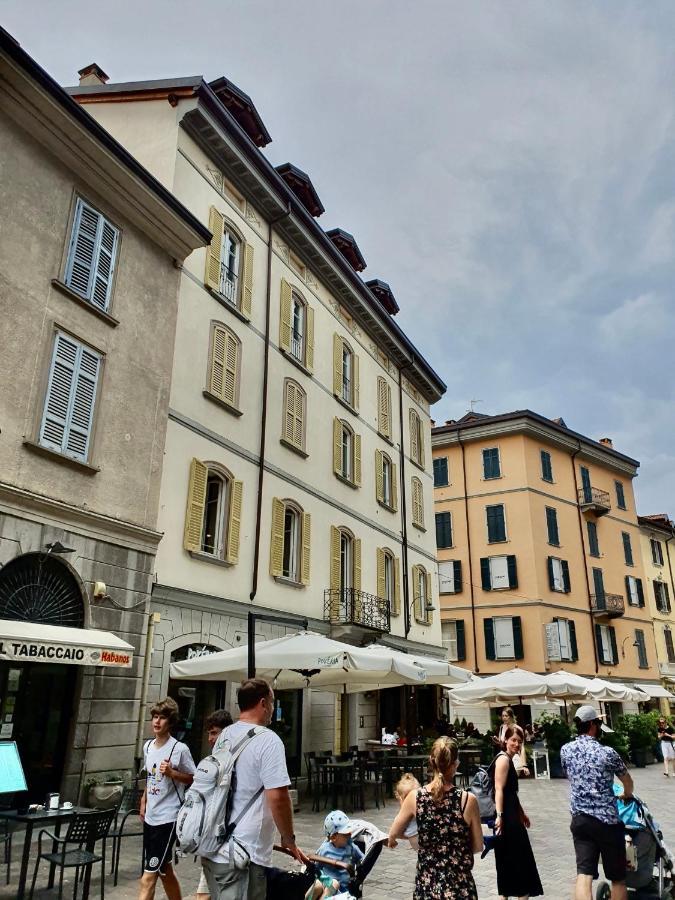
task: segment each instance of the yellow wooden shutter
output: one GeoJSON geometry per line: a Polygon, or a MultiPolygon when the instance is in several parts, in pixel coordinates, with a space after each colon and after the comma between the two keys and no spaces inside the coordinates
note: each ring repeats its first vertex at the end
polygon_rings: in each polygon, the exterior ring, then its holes
{"type": "Polygon", "coordinates": [[[302,449],[304,446],[304,406],[305,395],[300,387],[296,385],[294,395],[294,427],[293,442],[297,447],[302,449]]]}
{"type": "Polygon", "coordinates": [[[391,434],[390,409],[390,392],[389,387],[386,381],[383,377],[378,377],[377,389],[378,413],[378,431],[384,436],[389,438],[391,434]]]}
{"type": "Polygon", "coordinates": [[[432,615],[431,611],[426,607],[431,606],[432,602],[432,597],[431,593],[432,587],[432,577],[430,573],[425,573],[426,585],[426,604],[424,612],[424,617],[427,622],[431,622],[432,615]]]}
{"type": "Polygon", "coordinates": [[[425,443],[424,430],[421,419],[418,415],[417,420],[419,430],[418,447],[418,462],[421,467],[425,467],[425,443]]]}
{"type": "Polygon", "coordinates": [[[353,575],[354,579],[354,589],[360,592],[361,588],[362,560],[361,555],[361,539],[354,538],[353,543],[353,563],[354,571],[353,575]]]}
{"type": "Polygon", "coordinates": [[[227,333],[225,329],[215,325],[213,329],[210,379],[209,388],[210,392],[222,399],[224,394],[224,380],[227,333]]]}
{"type": "Polygon", "coordinates": [[[282,576],[283,572],[283,553],[284,531],[285,504],[277,498],[273,498],[272,505],[271,537],[270,544],[270,574],[274,577],[282,576]]]}
{"type": "Polygon", "coordinates": [[[284,387],[284,396],[283,415],[282,434],[284,439],[293,444],[294,428],[295,396],[295,386],[292,381],[286,380],[284,387]]]}
{"type": "Polygon", "coordinates": [[[384,489],[383,466],[383,455],[381,451],[376,449],[375,451],[376,489],[376,500],[381,503],[384,502],[384,489]]]}
{"type": "Polygon", "coordinates": [[[206,286],[211,288],[216,291],[220,291],[220,278],[221,254],[224,225],[224,220],[222,214],[217,211],[215,207],[211,207],[209,214],[209,228],[213,235],[211,243],[207,250],[206,257],[205,280],[206,286]]]}
{"type": "Polygon", "coordinates": [[[353,438],[354,464],[354,471],[353,476],[354,484],[360,486],[362,482],[361,450],[361,435],[354,433],[353,438]]]}
{"type": "Polygon", "coordinates": [[[239,347],[237,339],[230,333],[226,331],[225,360],[222,399],[226,402],[234,406],[236,405],[236,400],[238,377],[239,347]]]}
{"type": "Polygon", "coordinates": [[[290,353],[291,345],[291,325],[292,303],[292,291],[289,283],[282,279],[281,284],[280,307],[280,320],[279,343],[281,349],[290,353]]]}
{"type": "Polygon", "coordinates": [[[187,504],[184,534],[184,548],[189,551],[201,551],[201,543],[208,472],[208,467],[195,457],[191,463],[187,499],[187,504]]]}
{"type": "Polygon", "coordinates": [[[305,364],[307,369],[311,372],[313,371],[314,357],[314,311],[312,307],[308,305],[306,307],[306,325],[305,348],[305,364]]]}
{"type": "Polygon", "coordinates": [[[409,413],[410,449],[410,456],[413,461],[418,462],[418,433],[416,425],[416,415],[415,411],[411,409],[409,413]]]}
{"type": "Polygon", "coordinates": [[[418,520],[421,527],[424,527],[424,510],[423,487],[422,482],[417,478],[418,504],[418,520]]]}
{"type": "Polygon", "coordinates": [[[398,506],[398,493],[397,470],[396,464],[392,463],[391,466],[391,505],[394,510],[397,510],[398,506]]]}
{"type": "MultiPolygon", "coordinates": [[[[331,526],[330,537],[330,590],[334,592],[338,592],[340,588],[340,530],[334,526],[331,526]]],[[[332,598],[335,605],[339,605],[339,599],[335,593],[332,598]]]]}
{"type": "Polygon", "coordinates": [[[242,278],[241,309],[242,314],[250,319],[252,307],[253,279],[253,246],[247,242],[244,247],[244,256],[242,278]]]}
{"type": "Polygon", "coordinates": [[[342,397],[343,360],[342,357],[343,348],[342,339],[337,333],[334,333],[333,348],[333,389],[336,396],[342,397]]]}
{"type": "Polygon", "coordinates": [[[359,399],[360,395],[359,388],[359,358],[357,354],[353,352],[352,357],[352,368],[353,372],[352,376],[353,380],[352,395],[352,399],[353,407],[358,410],[359,406],[359,399]]]}
{"type": "Polygon", "coordinates": [[[333,427],[333,462],[335,474],[340,475],[342,474],[342,421],[335,416],[333,427]]]}
{"type": "Polygon", "coordinates": [[[385,598],[386,592],[385,565],[385,552],[380,548],[376,548],[376,560],[377,582],[377,596],[381,598],[385,598]]]}
{"type": "Polygon", "coordinates": [[[231,481],[231,493],[228,523],[227,548],[227,561],[235,565],[238,561],[240,541],[240,531],[242,511],[242,501],[243,483],[240,481],[231,481]]]}
{"type": "Polygon", "coordinates": [[[420,618],[420,607],[419,584],[419,565],[413,565],[411,572],[413,603],[413,609],[416,620],[420,618]]]}
{"type": "Polygon", "coordinates": [[[393,606],[391,611],[393,615],[400,615],[401,594],[400,573],[400,562],[398,558],[395,558],[393,567],[394,569],[394,599],[393,606]]]}
{"type": "Polygon", "coordinates": [[[392,438],[392,401],[391,386],[387,383],[386,385],[385,398],[387,413],[388,428],[386,435],[387,437],[392,438]]]}
{"type": "Polygon", "coordinates": [[[302,547],[301,570],[301,575],[300,580],[303,585],[308,585],[310,581],[311,538],[311,514],[307,513],[302,513],[302,547]]]}

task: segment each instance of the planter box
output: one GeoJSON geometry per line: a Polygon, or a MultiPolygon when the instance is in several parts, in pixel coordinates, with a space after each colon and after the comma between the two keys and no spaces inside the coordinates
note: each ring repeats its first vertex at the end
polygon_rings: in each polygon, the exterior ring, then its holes
{"type": "Polygon", "coordinates": [[[119,805],[124,789],[124,784],[120,781],[115,781],[92,785],[89,789],[87,796],[87,804],[90,808],[105,809],[109,809],[119,805]]]}

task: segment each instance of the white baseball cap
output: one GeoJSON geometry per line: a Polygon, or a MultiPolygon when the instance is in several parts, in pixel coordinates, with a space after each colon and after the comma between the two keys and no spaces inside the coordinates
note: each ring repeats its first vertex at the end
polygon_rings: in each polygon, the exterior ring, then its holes
{"type": "Polygon", "coordinates": [[[575,713],[575,718],[582,722],[600,721],[601,730],[607,733],[613,733],[613,730],[608,727],[603,721],[606,717],[605,715],[601,715],[595,707],[591,705],[584,705],[579,707],[575,713]]]}

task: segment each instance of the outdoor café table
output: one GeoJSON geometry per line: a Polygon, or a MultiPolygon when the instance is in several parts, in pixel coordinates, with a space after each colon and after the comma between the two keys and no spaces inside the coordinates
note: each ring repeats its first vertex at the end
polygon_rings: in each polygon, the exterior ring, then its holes
{"type": "MultiPolygon", "coordinates": [[[[16,896],[17,900],[24,900],[26,893],[26,884],[33,832],[34,827],[49,827],[56,825],[56,835],[60,833],[61,824],[79,813],[92,811],[78,806],[66,809],[48,810],[43,809],[33,812],[20,813],[16,810],[0,810],[0,819],[4,819],[11,823],[25,823],[25,834],[20,873],[16,896]]],[[[55,873],[55,865],[50,865],[48,887],[53,888],[55,873]]],[[[54,852],[58,849],[54,845],[54,852]]]]}
{"type": "Polygon", "coordinates": [[[332,809],[338,809],[338,798],[339,790],[343,783],[342,774],[347,770],[354,771],[355,768],[353,760],[349,760],[340,762],[326,762],[319,760],[317,762],[319,769],[331,770],[332,774],[331,783],[331,789],[332,809]]]}

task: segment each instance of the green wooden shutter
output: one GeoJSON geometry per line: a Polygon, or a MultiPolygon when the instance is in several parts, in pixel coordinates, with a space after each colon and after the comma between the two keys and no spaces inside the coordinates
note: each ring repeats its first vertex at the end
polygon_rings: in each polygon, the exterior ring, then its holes
{"type": "Polygon", "coordinates": [[[496,656],[494,634],[494,626],[492,618],[486,618],[484,621],[484,633],[486,657],[489,660],[495,660],[496,656]]]}
{"type": "Polygon", "coordinates": [[[633,557],[630,534],[622,531],[622,537],[625,561],[626,565],[633,566],[633,557]]]}
{"type": "Polygon", "coordinates": [[[452,546],[452,536],[451,515],[448,511],[435,514],[436,542],[437,548],[448,548],[452,546]]]}
{"type": "Polygon", "coordinates": [[[554,576],[553,567],[553,558],[549,556],[547,559],[547,567],[549,583],[549,587],[551,591],[555,590],[554,576]]]}
{"type": "Polygon", "coordinates": [[[635,634],[638,653],[638,666],[641,668],[648,668],[648,661],[646,648],[644,631],[640,629],[636,629],[635,634]]]}
{"type": "Polygon", "coordinates": [[[570,578],[569,565],[567,560],[561,560],[562,573],[564,590],[568,594],[571,590],[571,582],[570,578]]]}
{"type": "Polygon", "coordinates": [[[587,530],[589,546],[589,553],[593,556],[599,556],[599,546],[597,534],[597,526],[595,522],[589,521],[587,523],[587,530]]]}
{"type": "Polygon", "coordinates": [[[509,588],[518,588],[517,572],[516,555],[507,555],[507,563],[509,582],[509,588]]]}
{"type": "Polygon", "coordinates": [[[466,661],[466,648],[465,625],[464,620],[458,620],[456,623],[457,651],[457,661],[466,661]]]}
{"type": "Polygon", "coordinates": [[[514,616],[512,619],[512,623],[514,647],[514,653],[515,659],[523,659],[524,655],[522,629],[521,616],[514,616]]]}
{"type": "Polygon", "coordinates": [[[551,456],[549,452],[544,450],[540,450],[541,465],[542,479],[548,482],[553,482],[551,456]]]}
{"type": "Polygon", "coordinates": [[[488,591],[492,590],[491,582],[490,563],[489,558],[480,558],[481,580],[483,590],[488,591]]]}
{"type": "Polygon", "coordinates": [[[448,486],[448,461],[447,457],[437,457],[433,459],[434,487],[448,486]]]}
{"type": "Polygon", "coordinates": [[[638,598],[640,608],[645,606],[645,599],[644,594],[643,583],[641,577],[636,579],[638,598]]]}
{"type": "Polygon", "coordinates": [[[611,664],[616,665],[618,662],[618,656],[616,636],[615,629],[613,626],[608,626],[609,633],[611,646],[612,656],[612,660],[611,664]]]}
{"type": "Polygon", "coordinates": [[[596,648],[598,660],[600,664],[605,664],[606,662],[604,655],[601,626],[599,624],[595,624],[595,630],[596,648]]]}
{"type": "Polygon", "coordinates": [[[557,512],[555,508],[550,507],[546,507],[546,519],[547,527],[548,543],[558,547],[559,544],[559,535],[557,519],[557,512]]]}
{"type": "Polygon", "coordinates": [[[594,589],[596,597],[596,602],[599,604],[604,604],[605,598],[604,582],[602,569],[594,568],[592,570],[593,575],[594,589]]]}
{"type": "Polygon", "coordinates": [[[457,593],[461,592],[462,588],[462,565],[460,560],[454,560],[453,563],[453,582],[454,592],[457,593]]]}
{"type": "Polygon", "coordinates": [[[592,490],[591,486],[590,473],[587,467],[580,466],[580,469],[584,501],[588,503],[592,502],[592,490]]]}
{"type": "Polygon", "coordinates": [[[576,633],[576,628],[574,620],[568,620],[570,642],[571,652],[571,661],[578,661],[578,649],[576,633]]]}
{"type": "Polygon", "coordinates": [[[502,542],[506,540],[505,518],[504,507],[502,503],[495,505],[486,506],[488,541],[490,543],[502,542]]]}

